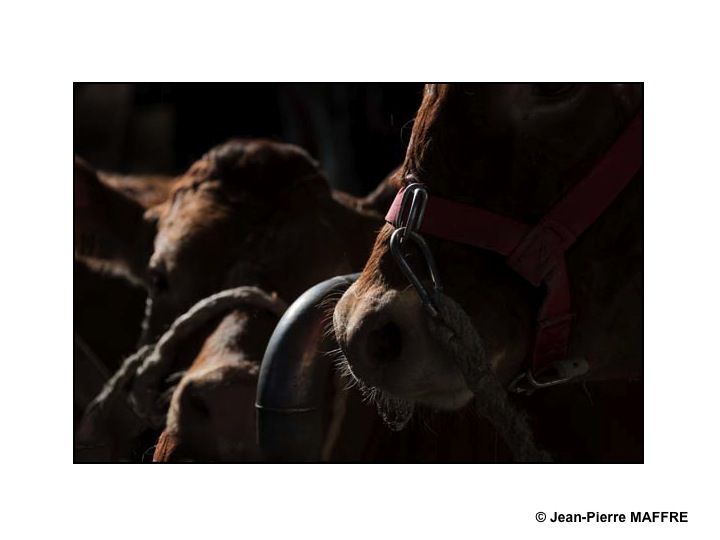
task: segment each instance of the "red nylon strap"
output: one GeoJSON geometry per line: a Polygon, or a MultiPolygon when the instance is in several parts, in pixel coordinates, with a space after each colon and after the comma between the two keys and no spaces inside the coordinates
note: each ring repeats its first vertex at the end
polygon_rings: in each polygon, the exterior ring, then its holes
{"type": "MultiPolygon", "coordinates": [[[[492,251],[503,255],[509,256],[531,229],[528,225],[503,216],[486,211],[482,209],[436,197],[429,196],[419,232],[492,251]]],[[[402,188],[396,196],[385,218],[388,223],[393,223],[398,216],[405,188],[402,188]]]]}
{"type": "Polygon", "coordinates": [[[642,165],[642,115],[638,114],[610,149],[597,163],[590,173],[577,184],[566,195],[530,232],[514,250],[508,261],[509,265],[534,285],[538,286],[581,234],[600,217],[639,170],[642,165]]]}
{"type": "MultiPolygon", "coordinates": [[[[564,359],[567,354],[572,319],[570,290],[565,261],[565,253],[580,235],[601,216],[642,167],[643,127],[642,113],[639,113],[586,177],[573,187],[559,203],[534,227],[481,209],[432,196],[428,198],[420,233],[470,245],[504,255],[509,266],[534,286],[545,284],[546,295],[538,314],[538,323],[530,366],[535,374],[557,361],[564,359]]],[[[397,218],[404,192],[404,187],[397,195],[385,219],[393,224],[397,218]]]]}

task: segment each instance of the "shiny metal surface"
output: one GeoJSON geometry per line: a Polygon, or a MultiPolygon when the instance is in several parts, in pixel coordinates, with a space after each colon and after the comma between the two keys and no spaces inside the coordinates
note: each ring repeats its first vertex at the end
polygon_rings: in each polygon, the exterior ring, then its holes
{"type": "Polygon", "coordinates": [[[356,280],[359,273],[332,278],[314,286],[304,293],[293,303],[280,320],[268,344],[260,371],[256,405],[258,424],[258,441],[264,459],[269,461],[298,462],[320,460],[328,414],[327,405],[332,369],[332,360],[323,347],[327,307],[322,304],[328,295],[342,293],[356,280]]]}

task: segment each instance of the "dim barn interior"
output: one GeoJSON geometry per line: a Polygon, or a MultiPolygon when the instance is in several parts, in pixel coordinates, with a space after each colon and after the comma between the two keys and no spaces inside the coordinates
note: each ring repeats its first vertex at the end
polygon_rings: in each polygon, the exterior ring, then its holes
{"type": "Polygon", "coordinates": [[[498,463],[521,462],[642,463],[643,455],[643,85],[636,83],[558,83],[446,84],[376,83],[74,84],[74,461],[78,463],[155,462],[424,462],[498,463]]]}

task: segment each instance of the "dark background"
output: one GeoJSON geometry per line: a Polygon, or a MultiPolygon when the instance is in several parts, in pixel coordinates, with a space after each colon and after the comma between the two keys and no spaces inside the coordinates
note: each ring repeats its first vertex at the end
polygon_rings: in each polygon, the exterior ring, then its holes
{"type": "Polygon", "coordinates": [[[395,167],[401,163],[409,137],[412,119],[421,101],[423,85],[414,83],[310,83],[306,84],[228,83],[206,84],[190,83],[121,84],[75,84],[74,89],[74,151],[97,168],[121,173],[180,173],[213,146],[233,137],[261,137],[299,144],[320,161],[333,187],[358,195],[367,194],[395,167]]]}

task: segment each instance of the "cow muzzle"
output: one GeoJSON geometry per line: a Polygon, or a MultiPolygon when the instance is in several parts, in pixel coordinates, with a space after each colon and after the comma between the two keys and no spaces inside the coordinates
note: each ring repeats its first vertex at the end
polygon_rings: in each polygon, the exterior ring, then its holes
{"type": "Polygon", "coordinates": [[[257,369],[250,372],[243,366],[229,365],[202,372],[189,374],[181,383],[175,393],[168,418],[168,432],[180,442],[168,460],[191,459],[204,461],[241,462],[258,460],[258,452],[255,440],[256,425],[253,405],[257,386],[257,369]]]}
{"type": "Polygon", "coordinates": [[[413,289],[399,290],[378,288],[366,290],[361,294],[356,293],[357,283],[347,291],[336,306],[333,323],[340,347],[346,357],[348,370],[354,378],[366,387],[375,388],[393,397],[442,409],[454,409],[466,404],[472,395],[466,388],[463,377],[443,346],[432,337],[427,326],[429,314],[423,302],[413,289]]]}

